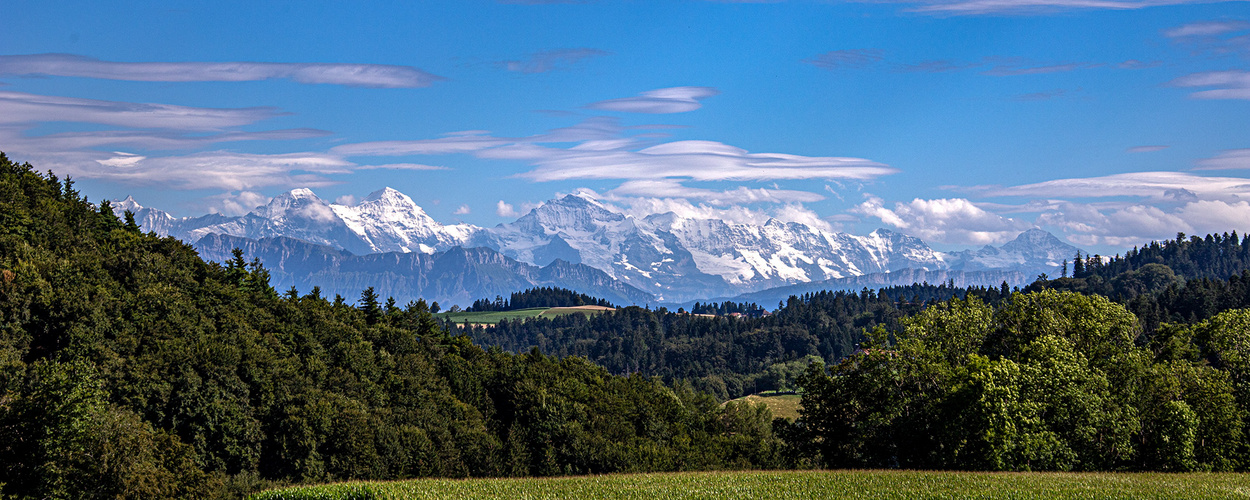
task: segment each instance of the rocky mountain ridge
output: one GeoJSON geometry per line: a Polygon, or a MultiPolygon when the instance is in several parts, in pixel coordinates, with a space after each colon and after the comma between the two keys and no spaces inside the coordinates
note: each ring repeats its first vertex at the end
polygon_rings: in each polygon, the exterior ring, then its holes
{"type": "Polygon", "coordinates": [[[116,210],[132,210],[142,228],[196,243],[209,235],[226,235],[260,241],[286,237],[345,251],[358,256],[382,253],[434,255],[455,248],[486,247],[516,261],[541,268],[557,261],[584,265],[665,302],[735,296],[768,289],[900,271],[1016,271],[1030,277],[1042,272],[1054,274],[1062,262],[1078,250],[1040,229],[1030,229],[1003,246],[944,253],[936,251],[918,238],[882,228],[865,235],[826,231],[805,224],[771,219],[759,224],[680,216],[672,212],[636,217],[581,193],[548,201],[511,222],[487,229],[466,224],[441,225],[406,195],[385,187],[353,205],[327,203],[305,188],[283,193],[241,217],[229,217],[215,214],[177,219],[162,211],[141,206],[131,198],[114,203],[116,210]]]}

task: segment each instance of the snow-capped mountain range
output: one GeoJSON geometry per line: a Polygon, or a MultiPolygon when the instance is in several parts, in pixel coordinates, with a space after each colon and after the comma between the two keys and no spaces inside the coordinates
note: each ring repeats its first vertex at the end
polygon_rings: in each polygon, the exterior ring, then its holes
{"type": "Polygon", "coordinates": [[[287,237],[345,250],[357,255],[388,252],[435,254],[455,247],[487,247],[517,261],[541,267],[558,260],[599,269],[615,279],[649,293],[664,302],[728,296],[782,286],[904,270],[1010,270],[1025,273],[1053,272],[1078,250],[1042,230],[1033,228],[1006,245],[952,253],[936,252],[920,239],[881,228],[865,236],[821,230],[801,223],[771,219],[763,224],[737,223],[723,220],[683,217],[671,212],[638,218],[584,195],[574,194],[546,202],[511,223],[485,228],[465,224],[445,225],[434,220],[408,196],[387,187],[373,193],[356,205],[329,204],[307,189],[294,189],[240,217],[213,214],[199,217],[176,218],[163,211],[139,205],[132,197],[112,203],[117,211],[131,210],[142,228],[193,243],[213,234],[255,239],[287,237]]]}

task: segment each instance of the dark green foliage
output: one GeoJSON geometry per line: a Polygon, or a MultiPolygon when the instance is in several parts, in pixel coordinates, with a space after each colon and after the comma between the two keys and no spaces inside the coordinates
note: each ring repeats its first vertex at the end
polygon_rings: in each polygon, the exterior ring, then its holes
{"type": "Polygon", "coordinates": [[[512,293],[508,300],[498,295],[494,300],[482,299],[477,300],[465,311],[472,312],[505,311],[543,307],[565,307],[592,306],[613,307],[611,303],[603,299],[597,299],[569,289],[550,287],[540,287],[512,293]]]}
{"type": "Polygon", "coordinates": [[[897,329],[900,319],[934,302],[971,295],[994,304],[1006,298],[998,287],[956,288],[949,284],[925,284],[855,292],[818,292],[792,298],[774,314],[765,315],[758,305],[727,302],[720,304],[695,304],[694,314],[723,314],[713,317],[629,307],[588,318],[580,315],[501,322],[494,326],[473,328],[471,335],[477,344],[497,347],[513,352],[524,352],[534,347],[559,356],[580,355],[618,374],[636,373],[660,377],[671,383],[685,379],[699,389],[726,400],[761,391],[791,388],[794,376],[786,373],[801,372],[810,356],[832,363],[853,353],[863,339],[862,330],[879,325],[897,329]]]}
{"type": "Polygon", "coordinates": [[[1169,326],[1151,342],[1151,349],[1137,346],[1138,322],[1125,308],[1102,297],[1050,291],[1014,295],[994,309],[973,298],[935,306],[902,321],[903,327],[891,335],[881,328],[871,335],[865,349],[830,368],[814,363],[800,382],[805,390],[799,422],[781,431],[793,451],[831,467],[889,467],[1006,470],[1245,470],[1249,451],[1244,441],[1248,409],[1245,359],[1250,359],[1250,310],[1228,311],[1193,327],[1169,326]]]}
{"type": "Polygon", "coordinates": [[[487,351],[443,330],[420,299],[402,308],[367,289],[356,306],[291,289],[281,295],[269,285],[269,272],[239,252],[223,265],[203,262],[188,244],[144,233],[115,217],[110,208],[93,206],[53,174],[41,175],[0,155],[0,495],[37,498],[201,498],[235,495],[273,482],[584,473],[773,466],[779,442],[737,408],[725,411],[708,395],[640,376],[620,377],[580,359],[487,351]]]}

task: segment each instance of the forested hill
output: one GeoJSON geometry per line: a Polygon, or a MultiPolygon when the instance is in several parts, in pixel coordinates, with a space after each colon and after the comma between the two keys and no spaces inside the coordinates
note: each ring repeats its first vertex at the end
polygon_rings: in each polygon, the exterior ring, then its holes
{"type": "MultiPolygon", "coordinates": [[[[826,291],[793,296],[770,316],[764,317],[756,305],[748,303],[697,304],[690,313],[722,315],[710,318],[665,310],[628,309],[595,317],[540,318],[506,322],[473,331],[474,342],[522,352],[535,345],[547,353],[584,356],[616,373],[638,372],[671,380],[684,379],[725,399],[765,390],[794,388],[794,379],[812,357],[834,364],[852,354],[865,338],[862,332],[880,325],[893,332],[901,329],[900,319],[915,314],[930,304],[971,296],[993,306],[1011,297],[1013,290],[1004,283],[998,287],[956,287],[951,282],[939,284],[924,283],[856,292],[826,291]],[[742,311],[746,317],[732,318],[724,315],[742,311]]],[[[1250,238],[1240,240],[1233,234],[1164,241],[1106,260],[1092,255],[1073,267],[1079,277],[1040,279],[1024,288],[1025,292],[1056,290],[1106,297],[1125,306],[1137,318],[1141,335],[1136,340],[1144,346],[1165,323],[1194,324],[1231,309],[1250,307],[1250,270],[1246,269],[1250,238]],[[1222,269],[1232,274],[1208,277],[1222,269]]]]}
{"type": "Polygon", "coordinates": [[[274,482],[401,478],[417,476],[513,476],[774,466],[779,446],[770,429],[767,411],[721,405],[708,396],[639,376],[619,377],[581,359],[486,351],[440,328],[421,300],[401,306],[380,304],[368,289],[356,306],[323,298],[318,290],[275,292],[263,267],[237,257],[222,265],[204,262],[188,244],[143,233],[129,215],[120,220],[106,203],[94,206],[69,181],[14,163],[0,153],[0,496],[24,498],[230,498],[274,482]]]}
{"type": "Polygon", "coordinates": [[[1079,251],[1073,260],[1072,278],[1090,279],[1096,277],[1108,281],[1127,272],[1139,270],[1150,264],[1159,264],[1167,266],[1177,275],[1186,279],[1208,278],[1213,279],[1224,279],[1250,268],[1250,235],[1240,239],[1235,230],[1231,233],[1209,234],[1204,237],[1192,236],[1188,238],[1179,232],[1175,240],[1154,241],[1143,247],[1130,250],[1123,256],[1116,256],[1105,259],[1097,255],[1080,256],[1079,251]]]}
{"type": "Polygon", "coordinates": [[[852,354],[863,339],[863,330],[879,325],[897,329],[903,317],[921,311],[927,304],[970,295],[995,304],[1010,296],[1012,291],[1002,287],[957,288],[949,284],[923,284],[877,290],[819,292],[791,298],[784,306],[766,317],[756,304],[698,304],[694,314],[663,309],[625,308],[588,318],[581,315],[501,321],[496,326],[472,328],[473,342],[514,352],[524,352],[533,347],[558,356],[582,356],[614,373],[639,373],[663,378],[671,382],[682,380],[724,399],[766,390],[794,388],[794,380],[813,357],[831,363],[852,354]],[[744,314],[712,316],[708,313],[744,314]]]}
{"type": "Polygon", "coordinates": [[[613,307],[611,303],[604,299],[598,299],[582,293],[559,287],[540,287],[512,293],[508,299],[498,296],[493,300],[483,298],[477,300],[466,310],[472,312],[499,311],[506,311],[530,308],[547,307],[567,307],[590,306],[613,307]]]}

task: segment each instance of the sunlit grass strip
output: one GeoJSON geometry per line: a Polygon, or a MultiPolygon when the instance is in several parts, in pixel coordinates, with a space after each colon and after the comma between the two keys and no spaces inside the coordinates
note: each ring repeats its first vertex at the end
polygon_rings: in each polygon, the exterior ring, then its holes
{"type": "Polygon", "coordinates": [[[1250,498],[1250,474],[1082,473],[992,473],[908,471],[799,471],[795,472],[722,472],[618,475],[544,478],[447,480],[429,479],[389,482],[356,482],[273,490],[253,495],[255,500],[289,500],[322,499],[330,500],[467,498],[484,499],[716,499],[901,499],[922,498],[945,499],[984,498],[1007,499],[1205,499],[1250,498]]]}

